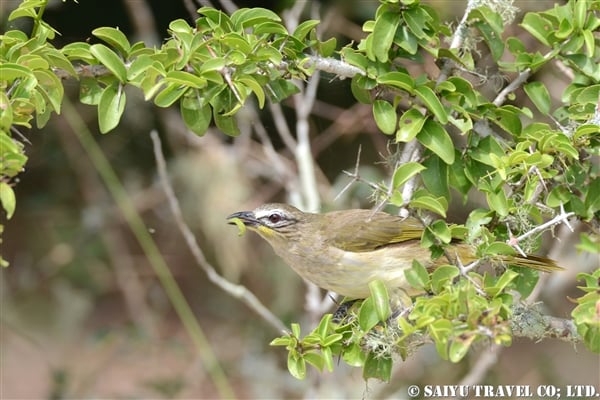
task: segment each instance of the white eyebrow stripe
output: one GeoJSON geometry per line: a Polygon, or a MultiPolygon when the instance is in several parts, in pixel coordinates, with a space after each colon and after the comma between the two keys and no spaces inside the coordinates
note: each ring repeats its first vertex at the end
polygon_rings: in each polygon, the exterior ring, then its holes
{"type": "Polygon", "coordinates": [[[284,210],[280,209],[273,209],[271,210],[260,210],[260,211],[256,213],[255,217],[258,219],[266,217],[274,213],[276,213],[282,216],[283,217],[287,218],[288,216],[284,210]]]}

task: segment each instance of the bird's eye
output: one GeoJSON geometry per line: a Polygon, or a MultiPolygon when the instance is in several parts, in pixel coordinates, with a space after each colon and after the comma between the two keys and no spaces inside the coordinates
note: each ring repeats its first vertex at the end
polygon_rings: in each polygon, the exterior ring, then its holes
{"type": "Polygon", "coordinates": [[[281,214],[277,213],[273,213],[268,216],[268,219],[270,223],[275,224],[279,223],[283,218],[281,214]]]}

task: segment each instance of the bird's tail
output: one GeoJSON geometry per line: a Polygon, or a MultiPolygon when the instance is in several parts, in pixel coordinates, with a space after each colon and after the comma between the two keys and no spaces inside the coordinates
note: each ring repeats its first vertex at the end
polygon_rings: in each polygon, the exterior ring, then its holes
{"type": "Polygon", "coordinates": [[[551,272],[565,270],[561,267],[553,260],[543,257],[531,255],[525,256],[515,255],[513,256],[505,256],[501,258],[501,261],[509,265],[512,265],[518,267],[529,268],[540,271],[545,272],[551,272]]]}

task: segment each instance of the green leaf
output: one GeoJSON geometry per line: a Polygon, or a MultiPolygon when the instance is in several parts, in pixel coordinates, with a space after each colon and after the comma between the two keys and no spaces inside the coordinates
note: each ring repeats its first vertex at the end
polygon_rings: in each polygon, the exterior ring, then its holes
{"type": "Polygon", "coordinates": [[[289,336],[284,336],[273,339],[269,344],[271,346],[288,346],[294,342],[294,338],[293,338],[289,336]]]}
{"type": "Polygon", "coordinates": [[[272,34],[283,35],[288,35],[288,31],[284,26],[279,23],[273,22],[264,22],[254,26],[254,35],[272,34]]]}
{"type": "Polygon", "coordinates": [[[425,170],[421,174],[422,180],[425,186],[433,195],[445,197],[446,199],[450,200],[449,180],[449,166],[436,155],[431,155],[423,161],[423,165],[425,166],[425,170]]]}
{"type": "Polygon", "coordinates": [[[399,120],[399,124],[398,129],[396,133],[396,142],[408,142],[414,139],[419,132],[420,132],[428,117],[423,115],[421,112],[414,108],[412,108],[407,111],[403,113],[399,120]]]}
{"type": "Polygon", "coordinates": [[[372,301],[374,306],[375,312],[380,321],[383,322],[387,321],[391,314],[390,301],[387,289],[383,281],[377,279],[369,282],[369,288],[372,301]]]}
{"type": "Polygon", "coordinates": [[[570,201],[572,194],[566,187],[562,186],[558,186],[553,188],[546,198],[545,204],[549,207],[555,208],[566,204],[570,201]]]}
{"type": "Polygon", "coordinates": [[[376,124],[381,131],[386,134],[389,135],[393,134],[396,130],[397,122],[397,114],[395,108],[388,102],[384,100],[375,100],[373,103],[373,112],[376,124]]]}
{"type": "Polygon", "coordinates": [[[394,190],[398,190],[401,185],[402,185],[414,176],[425,169],[424,166],[416,162],[408,162],[403,164],[394,171],[392,182],[394,190]]]}
{"type": "Polygon", "coordinates": [[[366,380],[371,378],[375,378],[381,380],[385,382],[389,382],[391,377],[391,373],[393,362],[392,358],[384,357],[378,357],[371,352],[366,358],[363,370],[363,378],[366,380]]]}
{"type": "Polygon", "coordinates": [[[254,7],[252,8],[241,8],[235,11],[231,16],[231,21],[234,25],[235,29],[242,30],[256,25],[260,23],[271,21],[272,22],[280,22],[281,18],[277,14],[270,10],[259,7],[254,7]]]}
{"type": "Polygon", "coordinates": [[[127,71],[123,62],[116,53],[106,46],[102,44],[95,44],[90,47],[91,54],[95,56],[106,68],[112,72],[117,79],[122,83],[126,82],[127,76],[127,71]]]}
{"type": "MultiPolygon", "coordinates": [[[[349,47],[345,47],[340,50],[340,53],[342,60],[361,69],[365,72],[369,65],[369,61],[366,56],[349,47]]],[[[362,76],[361,74],[357,76],[362,76]]]]}
{"type": "Polygon", "coordinates": [[[530,99],[534,104],[539,111],[545,115],[548,115],[550,112],[551,100],[550,95],[547,89],[543,83],[538,81],[533,81],[535,82],[530,82],[524,85],[524,89],[526,93],[530,99]]]}
{"type": "Polygon", "coordinates": [[[449,244],[452,239],[452,234],[450,229],[445,222],[441,220],[438,220],[428,226],[426,230],[430,230],[437,238],[439,238],[442,243],[449,244]]]}
{"type": "Polygon", "coordinates": [[[418,6],[419,7],[409,7],[406,11],[402,12],[402,16],[407,25],[410,30],[417,38],[422,39],[428,39],[429,35],[425,32],[424,28],[426,28],[431,18],[429,15],[422,7],[418,6]]]}
{"type": "Polygon", "coordinates": [[[174,103],[189,90],[189,88],[176,83],[170,83],[154,98],[154,102],[157,106],[165,108],[170,106],[174,103]]]}
{"type": "Polygon", "coordinates": [[[97,61],[92,55],[90,51],[91,45],[87,43],[81,42],[76,42],[65,45],[61,50],[62,54],[63,54],[70,60],[82,60],[87,63],[93,64],[97,61]]]}
{"type": "Polygon", "coordinates": [[[12,188],[12,187],[5,182],[0,182],[0,203],[2,203],[2,206],[6,212],[6,218],[11,219],[15,211],[16,205],[16,197],[12,188]]]}
{"type": "MultiPolygon", "coordinates": [[[[5,91],[0,91],[0,140],[4,139],[6,135],[5,132],[9,131],[13,123],[13,112],[10,99],[9,98],[5,91]]],[[[0,157],[3,157],[4,152],[6,151],[6,147],[0,147],[0,157]]],[[[0,171],[4,172],[2,168],[0,166],[0,171]]],[[[1,146],[4,146],[4,143],[0,143],[1,146]]],[[[12,140],[8,139],[10,141],[12,140]]]]}
{"type": "Polygon", "coordinates": [[[423,128],[416,136],[418,141],[437,155],[447,164],[453,164],[455,157],[455,152],[453,143],[450,137],[443,127],[438,122],[431,119],[428,119],[424,124],[423,128]]]}
{"type": "Polygon", "coordinates": [[[367,49],[367,53],[370,59],[374,61],[378,60],[382,62],[387,62],[389,59],[389,52],[392,45],[395,34],[400,22],[401,16],[395,12],[385,11],[376,20],[372,35],[372,46],[367,49]]]}
{"type": "Polygon", "coordinates": [[[508,269],[499,277],[492,288],[485,288],[488,289],[494,289],[494,293],[489,293],[493,296],[497,296],[500,293],[504,291],[512,281],[516,279],[520,275],[516,271],[508,269]]]}
{"type": "Polygon", "coordinates": [[[464,334],[451,341],[448,352],[450,362],[459,362],[465,356],[476,337],[476,334],[464,334]]]}
{"type": "MultiPolygon", "coordinates": [[[[579,333],[588,349],[596,353],[600,353],[600,319],[598,315],[598,303],[600,300],[597,293],[588,293],[588,294],[578,299],[579,305],[572,311],[571,315],[579,333]]],[[[596,276],[596,282],[598,279],[596,276]]]]}
{"type": "Polygon", "coordinates": [[[600,210],[600,178],[596,177],[591,182],[588,186],[584,204],[587,212],[590,216],[594,214],[600,210]]]}
{"type": "Polygon", "coordinates": [[[221,43],[225,45],[231,49],[239,50],[244,56],[244,57],[251,53],[253,49],[246,39],[240,35],[236,33],[229,33],[221,38],[221,43]]]}
{"type": "Polygon", "coordinates": [[[470,15],[471,18],[475,17],[474,20],[474,24],[482,34],[491,52],[494,61],[498,61],[503,54],[504,48],[504,42],[502,37],[503,25],[502,19],[500,15],[489,8],[484,6],[473,10],[470,15]]]}
{"type": "Polygon", "coordinates": [[[302,380],[306,377],[306,363],[303,357],[295,352],[290,351],[288,354],[287,366],[290,373],[293,376],[297,379],[302,380]]]}
{"type": "Polygon", "coordinates": [[[46,70],[35,70],[34,74],[38,82],[37,90],[41,92],[57,114],[60,114],[61,106],[64,93],[64,88],[62,83],[56,75],[50,71],[46,70]]]}
{"type": "Polygon", "coordinates": [[[100,132],[102,133],[106,133],[115,128],[118,124],[125,108],[126,100],[126,96],[122,86],[116,82],[104,88],[98,104],[98,117],[100,132]]]}
{"type": "Polygon", "coordinates": [[[509,213],[509,209],[508,200],[502,188],[497,191],[493,192],[486,192],[486,198],[491,210],[495,211],[498,215],[502,217],[506,217],[509,213]]]}
{"type": "Polygon", "coordinates": [[[375,305],[372,296],[363,301],[359,310],[358,321],[360,327],[362,331],[366,332],[373,328],[380,322],[379,318],[375,309],[375,305]]]}
{"type": "Polygon", "coordinates": [[[292,36],[301,41],[303,41],[310,32],[314,28],[319,25],[320,21],[316,20],[307,20],[298,25],[294,31],[292,35],[292,36]]]}
{"type": "Polygon", "coordinates": [[[367,356],[362,350],[360,344],[353,342],[346,349],[342,354],[343,359],[349,366],[358,367],[363,367],[367,356]]]}
{"type": "MultiPolygon", "coordinates": [[[[513,255],[516,253],[513,247],[503,242],[493,242],[484,250],[483,255],[485,256],[489,256],[493,257],[499,255],[513,255]]],[[[486,218],[480,223],[485,224],[488,219],[486,218]]]]}
{"type": "Polygon", "coordinates": [[[337,45],[337,39],[334,37],[331,38],[325,41],[319,43],[318,48],[319,54],[323,57],[329,57],[333,54],[336,49],[337,45]]]}
{"type": "Polygon", "coordinates": [[[432,89],[427,86],[423,85],[418,85],[414,90],[416,95],[433,114],[437,118],[440,123],[445,124],[448,122],[448,116],[446,111],[439,99],[432,89]]]}
{"type": "Polygon", "coordinates": [[[459,271],[456,266],[446,265],[442,265],[434,270],[431,275],[431,288],[434,293],[440,293],[443,288],[456,277],[459,275],[459,271]]]}
{"type": "Polygon", "coordinates": [[[360,103],[365,104],[371,104],[372,102],[371,98],[370,91],[364,87],[363,83],[367,78],[360,75],[355,75],[351,81],[351,91],[354,96],[360,103]]]}
{"type": "Polygon", "coordinates": [[[491,165],[490,160],[490,154],[494,154],[496,156],[500,158],[504,156],[504,152],[501,146],[493,136],[489,136],[484,138],[478,143],[477,147],[471,149],[469,155],[475,160],[487,165],[491,165]]]}
{"type": "Polygon", "coordinates": [[[191,97],[184,97],[180,103],[180,108],[183,119],[186,125],[191,131],[200,136],[205,133],[210,125],[212,115],[212,111],[210,105],[206,104],[202,106],[199,105],[197,100],[191,97]]]}
{"type": "Polygon", "coordinates": [[[323,347],[329,347],[336,343],[341,341],[344,339],[344,335],[343,335],[339,333],[335,333],[327,336],[323,339],[322,344],[323,347]]]}
{"type": "Polygon", "coordinates": [[[514,279],[513,284],[515,288],[520,294],[522,299],[526,299],[533,291],[537,284],[539,280],[539,272],[533,269],[527,268],[519,268],[519,275],[514,279]]]}
{"type": "Polygon", "coordinates": [[[424,266],[416,260],[413,260],[411,268],[404,270],[405,277],[407,281],[413,288],[420,289],[426,289],[429,285],[429,274],[424,266]]]}
{"type": "Polygon", "coordinates": [[[591,5],[585,0],[575,0],[574,4],[575,3],[573,15],[573,24],[576,29],[579,29],[585,26],[585,24],[587,17],[588,9],[591,5]]]}
{"type": "Polygon", "coordinates": [[[128,56],[131,46],[125,34],[121,31],[117,29],[110,27],[101,27],[93,30],[92,34],[97,37],[108,43],[120,51],[123,56],[126,57],[128,56]]]}
{"type": "Polygon", "coordinates": [[[170,22],[168,27],[169,29],[172,33],[181,34],[191,34],[193,31],[192,27],[190,26],[186,20],[180,18],[174,20],[170,22]]]}
{"type": "Polygon", "coordinates": [[[215,58],[212,58],[207,60],[201,65],[200,70],[200,75],[201,75],[207,72],[214,71],[219,71],[226,66],[227,62],[225,58],[219,57],[215,58]]]}
{"type": "Polygon", "coordinates": [[[301,334],[301,329],[299,324],[297,323],[292,323],[291,326],[292,335],[296,338],[300,338],[301,334]]]}
{"type": "MultiPolygon", "coordinates": [[[[334,368],[332,347],[325,345],[321,348],[322,357],[324,361],[325,365],[325,366],[329,372],[332,372],[334,368]]],[[[342,337],[341,333],[339,336],[342,337]]]]}
{"type": "Polygon", "coordinates": [[[182,85],[193,88],[201,89],[207,86],[207,80],[201,77],[195,75],[188,72],[174,70],[176,71],[169,71],[165,77],[165,81],[171,83],[178,85],[182,85]]]}
{"type": "Polygon", "coordinates": [[[407,52],[412,55],[415,55],[419,49],[417,37],[412,33],[406,25],[401,25],[399,30],[398,29],[394,38],[394,43],[407,52]]]}
{"type": "Polygon", "coordinates": [[[397,71],[391,71],[383,74],[377,77],[377,83],[401,89],[411,94],[413,93],[415,84],[414,80],[407,74],[403,72],[397,71]]]}
{"type": "Polygon", "coordinates": [[[250,88],[255,95],[258,101],[259,108],[263,109],[265,101],[265,93],[261,85],[257,81],[256,79],[249,75],[245,75],[237,78],[235,80],[250,88]]]}
{"type": "Polygon", "coordinates": [[[449,320],[445,319],[436,319],[427,326],[427,329],[431,337],[435,342],[444,345],[437,347],[439,355],[444,359],[448,359],[447,352],[445,346],[452,331],[452,324],[449,320]]]}
{"type": "Polygon", "coordinates": [[[471,188],[472,184],[467,177],[465,172],[466,166],[463,159],[461,158],[459,152],[454,153],[459,155],[455,158],[455,162],[450,165],[450,169],[448,172],[448,174],[451,186],[456,189],[464,196],[463,199],[466,200],[466,196],[471,188]]]}
{"type": "Polygon", "coordinates": [[[218,113],[214,111],[213,115],[217,128],[227,135],[232,136],[237,136],[241,133],[233,116],[225,116],[218,113]]]}
{"type": "Polygon", "coordinates": [[[309,352],[302,355],[305,361],[312,365],[320,371],[322,371],[324,366],[325,366],[325,360],[323,356],[319,354],[311,352],[309,352]]]}
{"type": "Polygon", "coordinates": [[[285,79],[277,79],[279,80],[270,81],[266,86],[266,91],[271,101],[277,103],[301,91],[293,82],[285,79]]]}
{"type": "Polygon", "coordinates": [[[587,54],[589,58],[591,58],[595,57],[596,51],[594,33],[590,30],[586,30],[581,31],[583,36],[587,54]]]}
{"type": "Polygon", "coordinates": [[[523,19],[521,26],[542,43],[547,46],[550,46],[550,41],[549,43],[548,37],[551,33],[553,31],[553,27],[551,23],[543,17],[537,13],[533,12],[528,12],[523,19]]]}
{"type": "Polygon", "coordinates": [[[97,105],[99,102],[103,92],[103,88],[99,84],[98,80],[94,78],[88,77],[82,77],[80,83],[80,91],[79,96],[80,100],[83,104],[92,105],[97,105]]]}
{"type": "Polygon", "coordinates": [[[26,79],[32,81],[28,86],[28,90],[30,90],[38,83],[32,71],[28,68],[24,66],[18,64],[8,63],[2,63],[0,66],[0,81],[11,82],[17,79],[26,79]]]}
{"type": "Polygon", "coordinates": [[[327,337],[327,335],[333,315],[331,313],[327,313],[322,317],[320,322],[315,331],[319,337],[323,339],[323,338],[327,337]]]}
{"type": "Polygon", "coordinates": [[[411,207],[425,209],[436,213],[446,218],[446,211],[448,207],[447,201],[444,197],[440,197],[436,198],[432,196],[417,192],[411,200],[409,204],[411,207]]]}

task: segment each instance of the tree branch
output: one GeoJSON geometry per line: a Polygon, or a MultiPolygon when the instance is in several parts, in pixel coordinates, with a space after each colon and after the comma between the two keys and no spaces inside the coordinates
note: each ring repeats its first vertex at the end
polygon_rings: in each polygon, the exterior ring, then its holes
{"type": "Polygon", "coordinates": [[[565,341],[576,343],[581,341],[581,338],[577,331],[575,324],[572,320],[545,315],[542,312],[538,303],[531,306],[527,306],[523,304],[518,304],[513,307],[513,314],[511,320],[511,327],[514,336],[527,338],[539,341],[546,338],[554,338],[565,341]]]}
{"type": "Polygon", "coordinates": [[[231,296],[240,300],[272,326],[280,333],[286,331],[285,325],[245,287],[241,285],[233,284],[218,274],[214,268],[206,259],[196,240],[195,236],[185,222],[183,218],[180,206],[169,180],[166,169],[166,164],[161,147],[161,142],[156,131],[152,131],[150,135],[153,142],[154,150],[160,182],[166,195],[170,209],[175,219],[176,224],[184,238],[188,247],[197,263],[207,275],[210,281],[231,296]]]}

